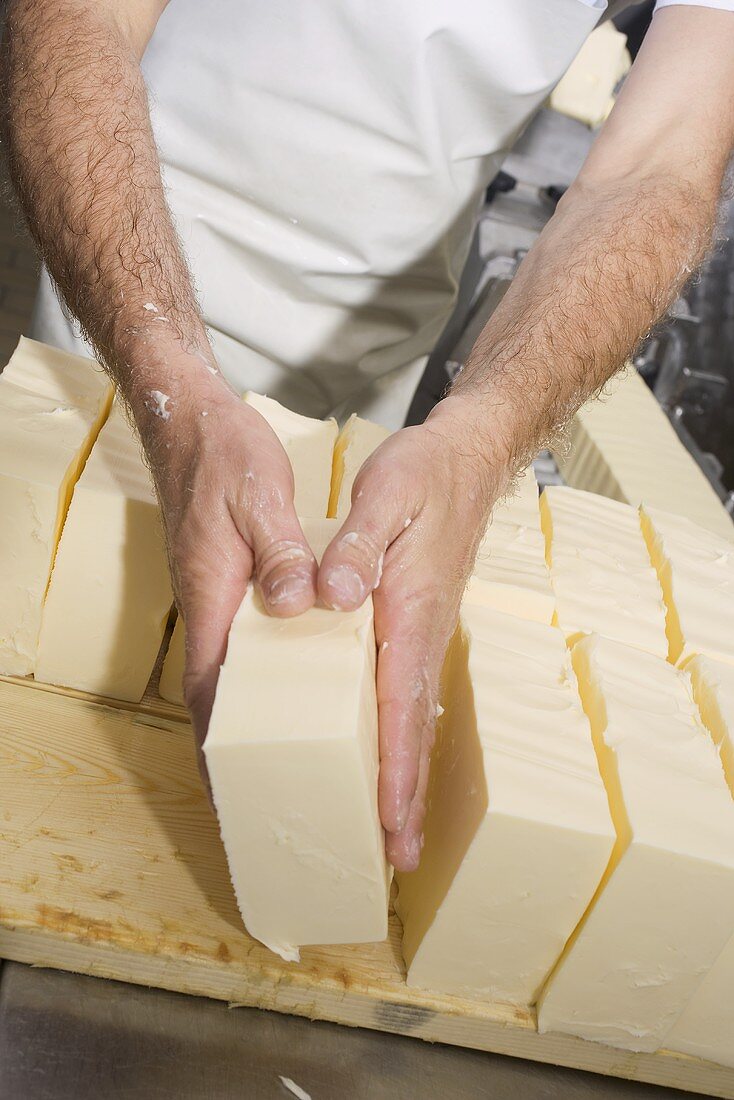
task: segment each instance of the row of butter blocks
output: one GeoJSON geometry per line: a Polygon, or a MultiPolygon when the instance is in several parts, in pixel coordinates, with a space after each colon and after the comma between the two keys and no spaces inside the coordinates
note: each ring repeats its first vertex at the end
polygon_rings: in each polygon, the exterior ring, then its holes
{"type": "MultiPolygon", "coordinates": [[[[398,896],[409,982],[453,993],[539,1005],[539,1025],[642,1050],[666,1044],[723,1062],[734,1060],[731,998],[721,1001],[734,973],[734,874],[734,821],[731,801],[734,651],[726,632],[734,599],[731,544],[663,513],[643,513],[584,493],[551,489],[542,497],[542,531],[535,480],[526,474],[516,497],[496,509],[464,601],[461,628],[447,662],[421,869],[400,879],[398,896]]],[[[381,939],[385,936],[389,880],[376,804],[377,718],[374,690],[375,653],[371,603],[352,614],[315,609],[295,621],[269,619],[250,588],[233,625],[205,750],[235,889],[249,931],[288,958],[303,944],[381,939]]],[[[61,510],[110,400],[104,384],[82,421],[56,488],[57,508],[39,540],[40,488],[49,488],[49,461],[29,458],[38,434],[52,451],[53,426],[73,407],[55,393],[19,439],[20,467],[3,479],[26,483],[15,496],[31,499],[5,551],[16,564],[34,544],[53,545],[61,510]]],[[[326,502],[334,439],[319,460],[317,440],[298,433],[289,448],[298,492],[316,486],[326,502]]],[[[81,585],[93,578],[100,559],[109,561],[110,532],[94,526],[95,504],[88,504],[77,545],[93,555],[73,575],[81,585]]],[[[39,391],[49,353],[25,344],[0,387],[39,391]]],[[[78,496],[105,433],[104,428],[74,493],[46,603],[48,609],[78,496]]],[[[338,522],[313,518],[304,523],[317,554],[334,534],[338,522]]],[[[117,514],[106,524],[127,548],[135,534],[117,514]]],[[[129,575],[114,619],[136,602],[129,575]]],[[[67,633],[74,633],[79,610],[67,596],[67,633]]],[[[355,460],[356,467],[384,434],[378,429],[355,460]]],[[[111,557],[124,577],[126,555],[111,557]]],[[[108,472],[118,472],[120,448],[108,472]]]]}
{"type": "MultiPolygon", "coordinates": [[[[0,565],[4,581],[0,598],[0,675],[34,676],[37,680],[127,701],[141,700],[159,655],[173,599],[158,507],[149,472],[142,458],[139,444],[105,374],[92,362],[22,338],[0,378],[0,475],[4,520],[0,534],[0,565]]],[[[312,421],[252,392],[244,397],[271,421],[299,474],[295,506],[303,516],[343,515],[349,504],[349,489],[363,458],[389,433],[355,417],[338,436],[336,421],[312,421]],[[329,497],[334,465],[334,499],[329,497]]],[[[179,624],[161,680],[161,691],[170,701],[182,703],[183,631],[179,624]]]]}

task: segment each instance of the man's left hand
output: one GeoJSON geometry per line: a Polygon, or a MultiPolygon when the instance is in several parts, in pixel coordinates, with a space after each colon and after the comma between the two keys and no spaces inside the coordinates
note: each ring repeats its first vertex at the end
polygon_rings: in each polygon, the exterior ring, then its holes
{"type": "Polygon", "coordinates": [[[387,836],[387,856],[398,870],[413,871],[420,861],[429,761],[439,703],[439,680],[446,650],[456,625],[460,602],[491,507],[504,487],[504,472],[493,469],[485,442],[479,438],[465,397],[441,401],[423,425],[404,429],[387,439],[364,464],[353,486],[351,512],[323,557],[318,579],[319,595],[325,604],[339,610],[355,610],[374,592],[375,632],[378,651],[377,682],[380,740],[379,810],[387,836]]]}

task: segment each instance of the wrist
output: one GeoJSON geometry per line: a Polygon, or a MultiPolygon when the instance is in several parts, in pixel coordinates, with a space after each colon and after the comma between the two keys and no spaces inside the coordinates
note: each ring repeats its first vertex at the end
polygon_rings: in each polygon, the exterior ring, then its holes
{"type": "Polygon", "coordinates": [[[436,405],[427,418],[426,424],[445,433],[455,453],[468,463],[469,467],[480,481],[490,506],[505,493],[515,472],[506,433],[496,410],[493,417],[489,416],[479,396],[468,391],[456,394],[452,392],[436,405]]]}

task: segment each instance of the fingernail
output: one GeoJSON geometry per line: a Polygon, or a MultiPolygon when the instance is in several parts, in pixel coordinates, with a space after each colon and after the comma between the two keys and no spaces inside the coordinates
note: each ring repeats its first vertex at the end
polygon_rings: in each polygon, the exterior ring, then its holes
{"type": "Polygon", "coordinates": [[[361,603],[364,599],[366,594],[365,587],[361,577],[349,566],[344,565],[333,568],[327,578],[326,583],[332,593],[330,601],[332,608],[338,609],[361,603]]]}
{"type": "Polygon", "coordinates": [[[409,806],[401,807],[396,810],[396,832],[402,832],[406,825],[409,813],[409,806]]]}
{"type": "Polygon", "coordinates": [[[267,591],[267,599],[269,603],[277,605],[287,601],[303,593],[310,584],[310,578],[306,577],[301,574],[287,574],[274,580],[267,591]]]}

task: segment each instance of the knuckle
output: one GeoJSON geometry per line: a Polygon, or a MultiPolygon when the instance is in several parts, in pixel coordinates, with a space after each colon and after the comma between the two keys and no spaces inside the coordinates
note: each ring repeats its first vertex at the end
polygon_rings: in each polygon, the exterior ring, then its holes
{"type": "Polygon", "coordinates": [[[306,545],[300,541],[295,539],[282,538],[269,542],[260,553],[257,566],[258,579],[262,583],[285,571],[309,571],[313,563],[313,555],[306,545]]]}

